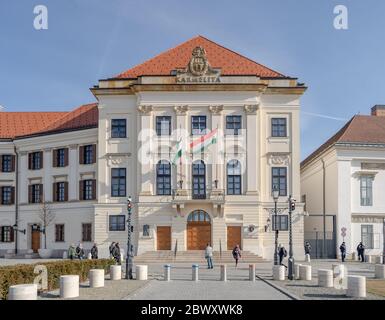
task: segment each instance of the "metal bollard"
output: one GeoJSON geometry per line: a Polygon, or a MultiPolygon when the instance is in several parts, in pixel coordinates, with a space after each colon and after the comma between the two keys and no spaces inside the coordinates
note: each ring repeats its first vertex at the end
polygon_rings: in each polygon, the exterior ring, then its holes
{"type": "Polygon", "coordinates": [[[249,267],[249,280],[254,282],[256,277],[255,266],[255,264],[250,264],[249,267]]]}
{"type": "Polygon", "coordinates": [[[171,266],[170,264],[166,264],[165,266],[164,264],[164,281],[170,281],[171,279],[171,266]]]}
{"type": "Polygon", "coordinates": [[[193,264],[192,267],[192,281],[198,281],[199,279],[198,273],[199,271],[199,265],[195,264],[193,264]]]}
{"type": "Polygon", "coordinates": [[[220,266],[220,281],[225,281],[226,283],[227,279],[227,266],[228,265],[224,264],[220,266]]]}

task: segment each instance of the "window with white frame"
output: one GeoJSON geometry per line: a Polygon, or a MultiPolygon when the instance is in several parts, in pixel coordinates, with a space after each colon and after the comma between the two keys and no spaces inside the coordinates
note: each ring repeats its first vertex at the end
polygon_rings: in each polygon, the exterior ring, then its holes
{"type": "Polygon", "coordinates": [[[360,178],[360,200],[361,206],[372,206],[373,202],[372,186],[373,182],[373,177],[369,175],[362,175],[360,178]]]}
{"type": "Polygon", "coordinates": [[[374,246],[373,225],[361,225],[361,241],[367,250],[368,249],[373,249],[374,247],[374,246]]]}

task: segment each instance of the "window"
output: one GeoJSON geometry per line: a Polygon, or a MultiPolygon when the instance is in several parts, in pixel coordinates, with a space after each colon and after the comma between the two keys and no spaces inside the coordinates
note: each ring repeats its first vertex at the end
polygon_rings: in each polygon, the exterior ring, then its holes
{"type": "Polygon", "coordinates": [[[1,226],[0,229],[0,242],[13,242],[14,240],[14,231],[12,227],[10,226],[1,226]]]}
{"type": "Polygon", "coordinates": [[[8,186],[2,186],[4,187],[0,187],[0,193],[1,191],[0,198],[0,204],[5,205],[9,205],[14,204],[14,187],[8,186]]]}
{"type": "Polygon", "coordinates": [[[273,189],[273,185],[277,187],[279,191],[279,196],[286,196],[287,194],[287,168],[283,167],[273,167],[272,170],[272,191],[273,189]]]}
{"type": "Polygon", "coordinates": [[[55,227],[55,241],[58,242],[64,242],[65,240],[65,234],[64,229],[65,231],[64,224],[56,224],[55,227]]]}
{"type": "Polygon", "coordinates": [[[111,122],[111,137],[114,138],[126,138],[126,119],[112,119],[111,122]]]}
{"type": "Polygon", "coordinates": [[[288,229],[288,215],[277,215],[277,225],[276,223],[275,216],[273,213],[272,218],[272,230],[275,231],[277,227],[279,231],[287,231],[288,229]]]}
{"type": "Polygon", "coordinates": [[[240,195],[241,193],[241,165],[239,161],[237,160],[232,160],[228,162],[227,167],[227,194],[230,195],[240,195]]]}
{"type": "Polygon", "coordinates": [[[169,162],[167,161],[159,161],[156,168],[157,172],[157,194],[160,195],[170,195],[171,193],[171,166],[169,162]]]}
{"type": "Polygon", "coordinates": [[[29,186],[29,203],[41,203],[42,201],[43,189],[43,185],[41,184],[34,184],[29,186]]]}
{"type": "Polygon", "coordinates": [[[373,227],[373,225],[361,225],[361,240],[364,245],[366,249],[373,249],[374,247],[373,227]]]}
{"type": "Polygon", "coordinates": [[[59,183],[54,183],[54,201],[62,202],[63,201],[67,201],[68,199],[68,183],[66,182],[57,182],[59,183]]]}
{"type": "Polygon", "coordinates": [[[82,226],[82,241],[85,242],[91,242],[92,240],[92,224],[90,223],[83,223],[82,226]]]}
{"type": "Polygon", "coordinates": [[[84,164],[90,164],[94,163],[94,145],[88,145],[84,146],[84,164]]]}
{"type": "Polygon", "coordinates": [[[1,171],[4,172],[13,172],[14,170],[14,156],[10,155],[2,155],[0,161],[1,159],[1,171]]]}
{"type": "Polygon", "coordinates": [[[32,170],[38,170],[43,168],[43,152],[34,152],[29,154],[29,169],[32,170]]]}
{"type": "Polygon", "coordinates": [[[126,220],[124,215],[112,215],[110,216],[109,217],[109,231],[125,231],[125,220],[126,220]]]}
{"type": "Polygon", "coordinates": [[[158,136],[167,136],[171,135],[171,116],[157,116],[156,119],[156,131],[158,136]]]}
{"type": "Polygon", "coordinates": [[[192,135],[202,135],[206,129],[206,116],[192,116],[191,121],[192,121],[191,125],[192,131],[192,135]]]}
{"type": "Polygon", "coordinates": [[[241,116],[227,116],[226,119],[226,132],[227,134],[238,135],[240,134],[240,131],[242,127],[241,120],[241,116]]]}
{"type": "Polygon", "coordinates": [[[148,224],[144,224],[146,225],[143,225],[143,237],[149,237],[150,235],[150,226],[148,224]]]}
{"type": "Polygon", "coordinates": [[[360,181],[360,192],[361,206],[372,206],[373,199],[372,198],[372,187],[373,177],[371,176],[361,176],[360,181]]]}
{"type": "Polygon", "coordinates": [[[115,168],[111,169],[111,196],[114,197],[125,197],[126,195],[126,169],[124,168],[115,168]]]}
{"type": "Polygon", "coordinates": [[[274,137],[286,137],[287,135],[287,127],[286,122],[287,122],[286,118],[272,118],[271,121],[271,130],[272,128],[271,136],[274,137]]]}
{"type": "Polygon", "coordinates": [[[55,156],[54,163],[54,167],[63,167],[67,166],[67,149],[63,148],[55,150],[54,151],[54,158],[55,156]]]}
{"type": "Polygon", "coordinates": [[[90,179],[86,180],[81,180],[80,182],[81,186],[80,197],[81,200],[95,200],[96,198],[96,180],[90,179]]]}
{"type": "Polygon", "coordinates": [[[205,169],[205,165],[203,161],[200,160],[196,160],[192,165],[192,177],[193,183],[192,187],[193,191],[193,199],[205,199],[206,197],[205,169]]]}

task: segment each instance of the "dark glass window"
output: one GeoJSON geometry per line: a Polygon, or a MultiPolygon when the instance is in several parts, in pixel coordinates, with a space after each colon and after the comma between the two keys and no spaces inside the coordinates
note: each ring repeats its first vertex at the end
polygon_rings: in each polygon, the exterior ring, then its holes
{"type": "Polygon", "coordinates": [[[287,122],[286,118],[272,118],[271,121],[271,125],[272,131],[271,133],[272,137],[286,137],[287,135],[287,122]]]}
{"type": "Polygon", "coordinates": [[[193,199],[205,199],[206,197],[206,193],[205,172],[205,165],[203,161],[200,160],[196,161],[192,164],[192,179],[193,199]]]}
{"type": "Polygon", "coordinates": [[[12,187],[8,186],[4,186],[1,188],[0,189],[2,193],[2,199],[1,204],[5,205],[9,205],[12,204],[12,187]]]}
{"type": "Polygon", "coordinates": [[[65,150],[64,148],[62,149],[58,149],[56,155],[57,159],[56,163],[57,167],[65,167],[66,163],[65,165],[65,150]]]}
{"type": "Polygon", "coordinates": [[[241,116],[227,116],[226,119],[226,134],[239,135],[242,127],[241,118],[242,120],[241,116]]]}
{"type": "Polygon", "coordinates": [[[12,155],[2,155],[2,172],[11,172],[12,170],[12,155]]]}
{"type": "Polygon", "coordinates": [[[191,121],[192,135],[202,135],[206,129],[206,116],[192,116],[191,119],[191,121]]]}
{"type": "Polygon", "coordinates": [[[82,226],[82,241],[85,242],[91,242],[92,240],[92,224],[88,223],[83,223],[82,226]]]}
{"type": "Polygon", "coordinates": [[[360,181],[360,192],[361,206],[372,206],[373,202],[373,196],[372,192],[373,178],[372,176],[361,176],[360,181]]]}
{"type": "Polygon", "coordinates": [[[156,131],[158,136],[167,136],[171,135],[171,116],[157,116],[156,119],[156,131]]]}
{"type": "Polygon", "coordinates": [[[287,168],[283,167],[273,167],[272,170],[272,191],[275,185],[278,188],[279,192],[279,196],[287,196],[287,168]]]}
{"type": "Polygon", "coordinates": [[[277,215],[277,222],[275,219],[275,215],[272,215],[272,230],[277,230],[277,228],[281,231],[287,231],[288,229],[288,215],[277,215]]]}
{"type": "Polygon", "coordinates": [[[94,149],[93,145],[87,145],[85,146],[84,147],[84,164],[91,164],[93,163],[94,155],[93,156],[94,149]]]}
{"type": "Polygon", "coordinates": [[[64,224],[56,224],[55,227],[55,241],[58,242],[64,242],[65,240],[65,228],[64,224]]]}
{"type": "Polygon", "coordinates": [[[361,240],[366,249],[373,249],[374,247],[374,246],[373,225],[361,225],[361,240]]]}
{"type": "Polygon", "coordinates": [[[110,216],[109,217],[109,231],[125,231],[125,226],[126,220],[124,215],[112,215],[110,216]]]}
{"type": "Polygon", "coordinates": [[[114,138],[126,138],[126,119],[112,119],[111,122],[111,137],[114,138]]]}
{"type": "Polygon", "coordinates": [[[124,168],[112,168],[111,171],[111,196],[114,197],[125,197],[126,195],[126,169],[124,168]]]}
{"type": "Polygon", "coordinates": [[[0,229],[0,241],[3,242],[12,242],[14,241],[13,236],[13,228],[10,226],[1,226],[0,229]]]}
{"type": "Polygon", "coordinates": [[[56,184],[57,192],[57,197],[56,201],[62,202],[60,201],[65,201],[66,186],[65,182],[59,182],[56,184]]]}
{"type": "Polygon", "coordinates": [[[84,193],[83,191],[84,200],[93,200],[94,198],[94,188],[93,183],[94,185],[94,180],[84,180],[84,193]]]}
{"type": "Polygon", "coordinates": [[[228,162],[227,167],[227,194],[230,195],[240,195],[241,193],[241,165],[239,161],[237,160],[232,160],[228,162]]]}
{"type": "Polygon", "coordinates": [[[42,152],[34,152],[32,153],[31,154],[31,169],[34,170],[38,170],[42,168],[42,152]]]}
{"type": "Polygon", "coordinates": [[[32,192],[31,197],[32,195],[31,202],[34,203],[41,203],[41,192],[42,194],[41,186],[43,185],[39,184],[35,184],[31,186],[32,190],[32,192]]]}
{"type": "Polygon", "coordinates": [[[169,162],[167,161],[159,161],[157,165],[157,194],[160,195],[170,195],[171,193],[171,166],[169,162]]]}

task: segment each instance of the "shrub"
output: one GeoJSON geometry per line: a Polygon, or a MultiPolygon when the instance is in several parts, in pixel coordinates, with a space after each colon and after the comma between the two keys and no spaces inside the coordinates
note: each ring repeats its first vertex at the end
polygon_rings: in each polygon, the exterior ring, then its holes
{"type": "Polygon", "coordinates": [[[48,279],[47,278],[48,286],[48,290],[58,289],[60,285],[60,275],[79,275],[80,282],[87,280],[89,269],[104,269],[108,274],[109,270],[109,266],[115,264],[115,260],[103,259],[97,259],[95,260],[66,260],[50,262],[46,262],[31,264],[22,264],[10,266],[0,267],[0,299],[5,299],[7,298],[9,286],[19,284],[26,284],[33,283],[34,279],[38,274],[33,273],[36,265],[42,265],[46,266],[48,279]]]}

